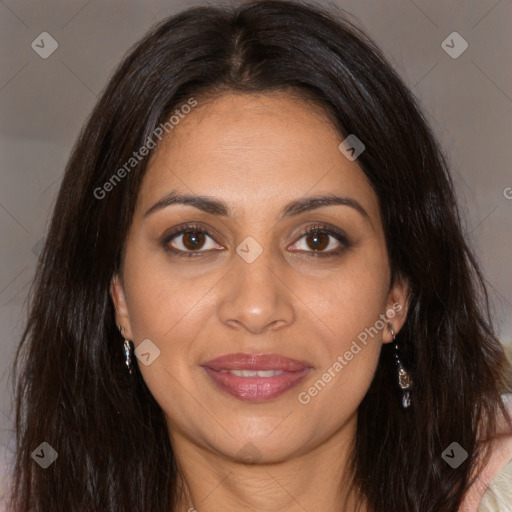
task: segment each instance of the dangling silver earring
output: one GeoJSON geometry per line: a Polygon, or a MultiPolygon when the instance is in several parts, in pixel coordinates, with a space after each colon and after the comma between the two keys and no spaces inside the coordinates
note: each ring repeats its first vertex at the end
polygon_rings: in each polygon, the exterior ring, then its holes
{"type": "Polygon", "coordinates": [[[399,350],[394,331],[391,325],[388,322],[388,328],[391,333],[393,338],[395,362],[397,367],[398,385],[402,391],[402,406],[404,409],[409,407],[411,405],[410,392],[413,386],[413,381],[409,373],[405,369],[399,357],[399,350]]]}
{"type": "MultiPolygon", "coordinates": [[[[124,340],[125,363],[130,375],[133,373],[133,367],[131,353],[132,352],[131,348],[131,344],[129,340],[125,339],[124,340]]],[[[123,329],[122,326],[118,326],[118,328],[121,334],[123,329]]]]}

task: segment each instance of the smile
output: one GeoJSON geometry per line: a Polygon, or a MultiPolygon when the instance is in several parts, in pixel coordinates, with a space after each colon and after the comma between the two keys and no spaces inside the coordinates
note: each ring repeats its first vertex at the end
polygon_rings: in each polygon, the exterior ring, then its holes
{"type": "Polygon", "coordinates": [[[240,400],[258,402],[269,400],[278,397],[299,384],[312,369],[311,365],[305,362],[274,354],[261,354],[257,355],[240,353],[222,356],[204,363],[201,365],[216,388],[240,400]]]}

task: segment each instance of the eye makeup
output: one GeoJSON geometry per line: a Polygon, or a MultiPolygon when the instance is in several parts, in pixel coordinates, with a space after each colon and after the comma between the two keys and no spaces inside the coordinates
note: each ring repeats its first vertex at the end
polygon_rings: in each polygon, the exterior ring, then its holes
{"type": "MultiPolygon", "coordinates": [[[[174,255],[187,258],[194,257],[202,257],[206,255],[210,255],[215,251],[219,251],[223,249],[217,248],[202,250],[206,237],[212,239],[215,244],[220,246],[215,240],[215,236],[207,229],[196,223],[187,223],[177,227],[162,237],[161,244],[165,251],[174,255]],[[193,247],[188,247],[189,250],[179,249],[171,244],[180,237],[183,237],[180,243],[187,249],[185,243],[197,246],[195,251],[193,247]]],[[[292,252],[296,252],[314,257],[320,257],[324,258],[338,256],[352,245],[344,231],[331,225],[317,223],[302,230],[298,237],[296,242],[291,245],[296,245],[301,239],[309,237],[317,240],[313,244],[321,245],[322,237],[327,237],[328,247],[331,243],[330,238],[335,240],[339,243],[339,247],[328,251],[312,249],[308,251],[294,249],[292,252]]]]}

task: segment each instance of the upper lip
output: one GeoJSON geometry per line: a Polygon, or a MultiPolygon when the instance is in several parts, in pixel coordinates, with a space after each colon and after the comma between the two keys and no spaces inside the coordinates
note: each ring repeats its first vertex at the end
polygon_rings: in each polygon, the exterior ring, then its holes
{"type": "Polygon", "coordinates": [[[261,371],[268,370],[297,371],[312,366],[308,363],[276,354],[260,354],[238,353],[233,353],[224,355],[203,363],[202,366],[208,367],[214,370],[246,370],[261,371]]]}

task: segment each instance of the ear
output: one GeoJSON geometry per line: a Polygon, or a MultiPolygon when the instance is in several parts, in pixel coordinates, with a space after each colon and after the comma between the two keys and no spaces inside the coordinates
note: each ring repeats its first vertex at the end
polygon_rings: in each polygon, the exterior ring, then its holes
{"type": "MultiPolygon", "coordinates": [[[[399,276],[397,276],[394,283],[389,292],[385,314],[396,336],[404,324],[407,317],[409,303],[410,287],[406,279],[399,276]]],[[[392,335],[387,325],[386,326],[383,332],[383,343],[389,343],[393,341],[392,335]]]]}
{"type": "Polygon", "coordinates": [[[115,311],[116,325],[122,327],[122,336],[126,339],[133,340],[131,325],[123,286],[119,276],[117,273],[113,275],[110,286],[110,293],[113,303],[115,311]]]}

